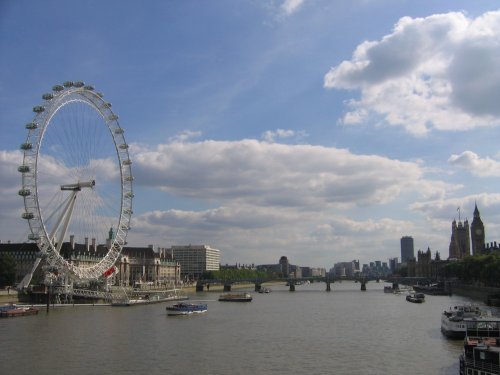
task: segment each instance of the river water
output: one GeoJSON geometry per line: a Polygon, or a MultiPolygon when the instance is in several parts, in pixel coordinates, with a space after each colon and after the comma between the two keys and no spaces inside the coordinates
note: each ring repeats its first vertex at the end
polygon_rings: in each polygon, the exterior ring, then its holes
{"type": "Polygon", "coordinates": [[[47,313],[43,307],[38,315],[0,320],[0,374],[173,374],[215,374],[219,375],[282,374],[458,374],[458,358],[462,348],[462,341],[451,341],[443,337],[440,331],[440,313],[453,304],[472,301],[460,296],[427,296],[424,304],[407,303],[404,296],[383,293],[383,283],[368,282],[366,292],[360,291],[360,284],[345,281],[332,284],[332,292],[326,292],[324,283],[297,286],[295,292],[289,292],[285,285],[274,285],[270,294],[253,293],[254,300],[249,303],[217,302],[218,293],[204,292],[190,295],[190,299],[208,301],[208,312],[200,315],[181,317],[168,317],[165,310],[167,303],[126,307],[96,306],[54,307],[47,313]]]}

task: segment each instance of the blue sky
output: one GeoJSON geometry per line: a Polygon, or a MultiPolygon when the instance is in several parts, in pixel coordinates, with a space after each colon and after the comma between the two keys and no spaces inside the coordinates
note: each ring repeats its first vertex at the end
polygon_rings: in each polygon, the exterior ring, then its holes
{"type": "Polygon", "coordinates": [[[489,1],[417,1],[387,0],[333,1],[329,0],[151,1],[5,1],[0,1],[0,188],[0,240],[25,241],[28,226],[20,217],[24,203],[16,194],[22,182],[16,167],[23,162],[19,147],[27,135],[23,125],[33,119],[32,107],[41,103],[41,95],[66,80],[82,80],[97,87],[113,105],[131,147],[135,192],[133,226],[127,241],[136,246],[154,245],[208,244],[221,250],[223,263],[274,263],[285,254],[294,265],[330,267],[336,262],[358,259],[365,262],[400,256],[400,237],[412,234],[416,250],[429,248],[447,258],[452,219],[458,218],[457,206],[470,221],[476,201],[486,226],[486,241],[497,241],[500,228],[500,162],[497,144],[500,88],[500,4],[489,1]]]}

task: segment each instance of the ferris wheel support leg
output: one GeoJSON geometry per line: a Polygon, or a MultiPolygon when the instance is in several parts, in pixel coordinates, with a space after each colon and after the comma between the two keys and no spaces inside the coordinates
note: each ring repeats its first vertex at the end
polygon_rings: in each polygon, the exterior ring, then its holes
{"type": "Polygon", "coordinates": [[[69,224],[70,223],[76,198],[77,190],[73,191],[70,200],[69,205],[63,214],[64,218],[63,227],[60,233],[60,235],[57,244],[57,250],[56,248],[57,253],[59,253],[63,243],[69,224]]]}
{"type": "Polygon", "coordinates": [[[40,263],[42,258],[41,257],[37,257],[31,270],[22,280],[17,286],[16,288],[18,291],[22,291],[29,286],[30,283],[36,270],[40,263]]]}
{"type": "Polygon", "coordinates": [[[69,197],[67,202],[56,224],[52,230],[50,234],[49,241],[54,244],[54,240],[57,233],[60,227],[62,222],[66,215],[68,211],[70,206],[74,205],[74,198],[76,194],[76,192],[72,192],[72,193],[69,197]]]}

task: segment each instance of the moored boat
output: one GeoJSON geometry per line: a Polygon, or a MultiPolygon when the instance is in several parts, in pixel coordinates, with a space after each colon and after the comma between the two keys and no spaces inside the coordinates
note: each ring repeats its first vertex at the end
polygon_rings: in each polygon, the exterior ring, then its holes
{"type": "Polygon", "coordinates": [[[125,290],[111,301],[111,306],[130,306],[137,305],[150,304],[173,301],[188,300],[188,295],[179,294],[179,289],[173,289],[165,292],[161,292],[155,293],[138,295],[136,292],[134,297],[129,296],[125,290]]]}
{"type": "Polygon", "coordinates": [[[470,318],[488,317],[492,314],[487,310],[482,309],[478,306],[469,304],[470,305],[459,305],[451,307],[443,312],[441,316],[441,330],[444,335],[450,338],[456,338],[463,339],[466,334],[466,325],[463,319],[470,318]]]}
{"type": "Polygon", "coordinates": [[[17,317],[30,315],[34,315],[38,314],[39,310],[37,308],[26,306],[20,306],[13,304],[9,304],[11,305],[5,305],[0,307],[0,316],[1,318],[12,317],[17,317]]]}
{"type": "Polygon", "coordinates": [[[248,293],[236,293],[232,294],[230,293],[226,293],[228,294],[223,294],[219,296],[219,301],[230,302],[248,302],[252,301],[252,296],[248,293]]]}
{"type": "Polygon", "coordinates": [[[167,313],[169,316],[184,315],[189,315],[197,313],[203,313],[208,310],[208,306],[205,304],[198,304],[184,303],[182,302],[166,307],[167,313]]]}
{"type": "Polygon", "coordinates": [[[487,375],[500,374],[500,319],[488,317],[486,318],[465,318],[464,322],[466,329],[463,352],[459,359],[459,375],[465,375],[474,374],[487,375]]]}

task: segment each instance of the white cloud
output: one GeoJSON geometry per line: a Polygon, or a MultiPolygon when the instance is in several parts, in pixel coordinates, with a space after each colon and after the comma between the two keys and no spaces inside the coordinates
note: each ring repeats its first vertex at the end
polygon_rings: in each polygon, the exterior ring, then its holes
{"type": "Polygon", "coordinates": [[[306,0],[286,0],[282,3],[281,7],[282,11],[286,14],[289,15],[295,12],[302,6],[305,1],[306,0]]]}
{"type": "Polygon", "coordinates": [[[260,206],[301,207],[310,211],[321,207],[341,207],[387,203],[403,192],[416,191],[422,194],[442,195],[447,188],[443,183],[425,180],[420,164],[411,162],[403,162],[373,155],[357,155],[343,149],[306,145],[289,145],[248,140],[231,142],[215,141],[164,144],[150,150],[144,150],[134,155],[134,173],[137,183],[152,187],[156,187],[179,196],[224,202],[234,200],[260,206]]]}
{"type": "Polygon", "coordinates": [[[307,136],[307,133],[303,131],[298,131],[281,129],[277,129],[274,131],[270,131],[272,130],[265,131],[262,135],[262,139],[263,139],[267,142],[275,142],[276,139],[283,139],[290,138],[294,137],[298,139],[301,139],[307,136]]]}
{"type": "Polygon", "coordinates": [[[355,124],[368,121],[371,115],[381,118],[389,125],[404,127],[409,133],[419,136],[424,135],[432,129],[443,130],[467,130],[482,126],[491,126],[499,123],[500,109],[495,100],[500,94],[500,74],[497,69],[500,59],[498,44],[500,40],[500,12],[490,12],[474,19],[469,19],[462,13],[453,13],[434,15],[424,18],[401,18],[390,34],[377,41],[366,41],[359,45],[354,52],[351,60],[345,61],[334,67],[325,75],[324,84],[326,88],[361,90],[361,99],[348,101],[349,109],[343,120],[345,124],[355,124]]]}
{"type": "Polygon", "coordinates": [[[196,131],[186,130],[179,133],[174,137],[169,139],[170,142],[178,141],[179,142],[184,142],[194,138],[198,138],[202,135],[202,131],[196,131]]]}
{"type": "Polygon", "coordinates": [[[484,158],[480,158],[477,154],[471,151],[465,151],[459,155],[451,155],[448,161],[450,164],[459,168],[469,171],[471,174],[482,177],[492,176],[499,177],[500,175],[500,162],[492,159],[488,157],[484,158]]]}
{"type": "Polygon", "coordinates": [[[157,210],[136,214],[129,237],[135,243],[151,242],[153,238],[163,244],[208,243],[223,249],[225,259],[229,261],[245,258],[245,262],[276,262],[276,254],[285,248],[290,259],[305,266],[314,255],[315,263],[309,265],[332,264],[333,258],[339,261],[367,257],[366,243],[370,243],[370,251],[385,260],[384,253],[398,253],[398,237],[388,246],[387,238],[409,233],[419,234],[414,225],[403,219],[391,219],[392,211],[380,207],[386,207],[402,196],[418,196],[426,200],[433,199],[440,200],[458,187],[425,178],[426,172],[422,162],[404,162],[374,155],[355,155],[350,150],[308,145],[291,145],[250,140],[232,141],[176,142],[160,145],[153,149],[141,148],[134,156],[134,172],[136,183],[165,191],[172,197],[208,202],[211,208],[198,210],[178,209],[163,206],[160,198],[157,210]],[[382,218],[374,219],[371,215],[362,220],[351,217],[351,208],[362,211],[368,208],[386,212],[382,218]]]}

